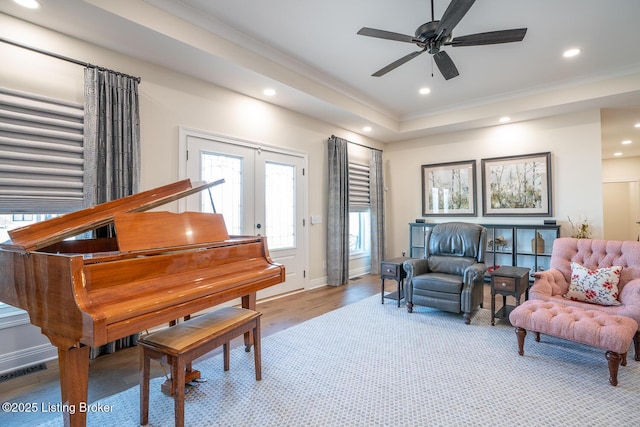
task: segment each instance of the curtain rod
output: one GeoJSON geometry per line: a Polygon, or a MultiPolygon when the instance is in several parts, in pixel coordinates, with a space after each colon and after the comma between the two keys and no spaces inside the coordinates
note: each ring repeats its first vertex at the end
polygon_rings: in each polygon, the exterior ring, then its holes
{"type": "Polygon", "coordinates": [[[7,39],[0,37],[0,41],[17,47],[25,49],[48,56],[65,61],[86,67],[93,68],[103,71],[108,71],[130,78],[135,79],[138,83],[142,82],[140,77],[131,76],[127,74],[106,68],[95,65],[89,63],[64,56],[48,51],[30,46],[7,39]]]}
{"type": "MultiPolygon", "coordinates": [[[[366,148],[376,151],[383,152],[383,150],[371,147],[361,144],[353,142],[347,140],[348,143],[351,144],[366,148]]],[[[333,138],[338,138],[334,135],[332,135],[333,138]]]]}

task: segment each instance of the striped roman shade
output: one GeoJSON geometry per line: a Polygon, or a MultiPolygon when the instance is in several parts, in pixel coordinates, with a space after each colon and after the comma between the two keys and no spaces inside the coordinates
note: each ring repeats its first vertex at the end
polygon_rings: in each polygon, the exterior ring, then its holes
{"type": "Polygon", "coordinates": [[[365,165],[349,162],[349,207],[351,211],[364,210],[370,207],[370,190],[369,165],[365,165]]]}
{"type": "Polygon", "coordinates": [[[0,88],[0,213],[61,213],[73,211],[83,207],[83,105],[56,100],[3,88],[0,88]]]}

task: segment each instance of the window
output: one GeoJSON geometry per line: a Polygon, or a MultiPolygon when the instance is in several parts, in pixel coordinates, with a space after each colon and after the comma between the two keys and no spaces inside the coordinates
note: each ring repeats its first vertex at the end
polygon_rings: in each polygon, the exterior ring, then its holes
{"type": "Polygon", "coordinates": [[[296,173],[295,166],[287,164],[282,164],[271,162],[265,162],[265,234],[268,239],[268,245],[270,250],[281,249],[294,249],[296,245],[296,173]]]}
{"type": "Polygon", "coordinates": [[[214,212],[214,199],[216,212],[223,215],[228,231],[230,235],[242,235],[243,217],[244,206],[242,201],[243,199],[242,189],[243,183],[243,161],[241,157],[221,154],[205,152],[201,154],[201,174],[203,180],[212,181],[223,178],[225,181],[224,185],[217,186],[211,189],[210,198],[202,197],[200,207],[202,212],[214,212]]]}
{"type": "Polygon", "coordinates": [[[46,212],[61,213],[77,210],[83,207],[84,183],[83,114],[84,106],[0,88],[0,214],[21,213],[25,214],[46,212]]]}
{"type": "Polygon", "coordinates": [[[349,250],[351,256],[364,255],[368,255],[370,250],[370,214],[368,210],[364,211],[351,211],[349,214],[349,250]]]}
{"type": "MultiPolygon", "coordinates": [[[[9,240],[8,230],[14,229],[82,208],[84,200],[84,158],[83,135],[84,105],[52,99],[0,87],[0,243],[9,240]]],[[[0,317],[17,313],[16,309],[0,302],[0,317]]]]}
{"type": "Polygon", "coordinates": [[[369,165],[360,164],[349,161],[349,245],[350,257],[370,256],[370,194],[369,171],[369,165]]]}
{"type": "Polygon", "coordinates": [[[10,239],[8,232],[13,229],[18,228],[49,219],[58,216],[55,214],[0,214],[0,244],[10,239]]]}

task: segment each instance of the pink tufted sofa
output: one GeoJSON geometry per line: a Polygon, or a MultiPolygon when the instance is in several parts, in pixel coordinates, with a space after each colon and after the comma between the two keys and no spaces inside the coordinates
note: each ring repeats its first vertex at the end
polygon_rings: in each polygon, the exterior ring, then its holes
{"type": "MultiPolygon", "coordinates": [[[[529,299],[548,301],[585,309],[600,310],[609,314],[625,316],[633,319],[640,324],[640,242],[631,241],[598,240],[592,239],[559,238],[554,241],[549,270],[533,273],[535,280],[529,291],[529,299]],[[587,268],[592,269],[615,266],[623,266],[619,286],[619,306],[604,306],[566,299],[562,295],[566,293],[569,287],[571,271],[571,262],[576,262],[587,268]]],[[[636,331],[634,338],[635,348],[635,360],[640,361],[638,350],[640,343],[640,331],[636,331]]]]}

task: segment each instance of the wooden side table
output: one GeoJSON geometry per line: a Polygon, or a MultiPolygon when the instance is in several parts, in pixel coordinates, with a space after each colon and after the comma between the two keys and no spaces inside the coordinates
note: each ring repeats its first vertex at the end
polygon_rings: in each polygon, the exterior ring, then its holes
{"type": "Polygon", "coordinates": [[[384,305],[384,298],[397,299],[397,306],[400,307],[400,302],[403,297],[404,299],[404,279],[407,277],[403,267],[403,262],[412,258],[407,257],[392,258],[394,259],[385,260],[381,262],[381,300],[384,305]],[[385,296],[384,287],[385,279],[394,279],[397,283],[397,292],[392,292],[385,296]]]}
{"type": "Polygon", "coordinates": [[[502,266],[490,273],[491,277],[491,325],[495,324],[495,318],[504,318],[508,317],[509,313],[514,307],[519,305],[521,296],[527,289],[529,284],[529,268],[509,266],[502,266]],[[501,309],[496,314],[495,309],[495,294],[501,294],[503,298],[503,304],[501,309]],[[506,304],[506,296],[513,296],[516,300],[515,306],[510,306],[506,304]]]}

